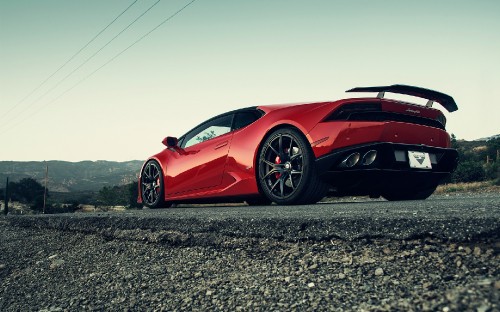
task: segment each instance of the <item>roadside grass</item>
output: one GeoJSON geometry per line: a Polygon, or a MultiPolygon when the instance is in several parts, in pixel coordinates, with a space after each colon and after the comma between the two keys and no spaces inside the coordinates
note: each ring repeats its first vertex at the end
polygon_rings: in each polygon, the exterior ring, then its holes
{"type": "Polygon", "coordinates": [[[440,184],[434,193],[435,195],[451,193],[471,193],[500,192],[500,187],[496,181],[480,181],[482,182],[460,183],[453,183],[441,185],[440,184]]]}

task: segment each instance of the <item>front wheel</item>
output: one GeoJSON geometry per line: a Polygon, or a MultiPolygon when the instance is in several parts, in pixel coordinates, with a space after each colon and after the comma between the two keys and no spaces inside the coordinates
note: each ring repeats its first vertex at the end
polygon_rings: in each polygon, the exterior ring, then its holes
{"type": "Polygon", "coordinates": [[[165,206],[164,195],[164,180],[162,171],[160,166],[158,162],[154,160],[149,160],[142,169],[140,182],[141,184],[141,197],[144,205],[150,208],[159,208],[165,206]]]}
{"type": "Polygon", "coordinates": [[[276,130],[270,134],[261,146],[258,161],[258,174],[257,178],[263,193],[270,200],[279,204],[285,205],[298,204],[308,204],[315,203],[324,197],[328,188],[327,184],[320,180],[315,171],[314,164],[314,156],[309,144],[302,134],[298,130],[291,128],[284,128],[276,130]]]}

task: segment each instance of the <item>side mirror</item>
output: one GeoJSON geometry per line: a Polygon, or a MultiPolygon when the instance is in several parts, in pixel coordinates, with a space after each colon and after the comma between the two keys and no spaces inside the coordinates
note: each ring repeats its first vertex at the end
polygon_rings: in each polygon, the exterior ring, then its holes
{"type": "Polygon", "coordinates": [[[174,148],[177,147],[178,143],[178,139],[175,137],[166,137],[162,142],[164,145],[170,148],[174,148]]]}

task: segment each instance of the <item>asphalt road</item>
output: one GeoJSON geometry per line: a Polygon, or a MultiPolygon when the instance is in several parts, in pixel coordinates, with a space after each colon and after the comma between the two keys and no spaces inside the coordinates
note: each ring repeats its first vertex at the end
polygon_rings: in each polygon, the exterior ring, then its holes
{"type": "Polygon", "coordinates": [[[310,206],[224,207],[202,207],[130,211],[122,213],[82,213],[55,215],[0,216],[0,311],[482,311],[487,312],[500,311],[500,194],[490,194],[433,197],[425,201],[392,202],[357,199],[350,202],[324,203],[310,206]]]}
{"type": "Polygon", "coordinates": [[[121,213],[85,213],[50,215],[14,216],[7,218],[11,225],[105,234],[113,236],[124,230],[141,230],[151,233],[157,239],[185,245],[208,244],[216,244],[221,242],[221,236],[248,238],[269,238],[290,241],[312,240],[323,241],[334,238],[348,240],[372,238],[407,239],[426,237],[432,237],[452,241],[468,241],[480,238],[500,238],[500,194],[491,194],[467,195],[435,196],[423,201],[406,201],[394,202],[361,199],[344,202],[321,203],[314,205],[290,206],[273,206],[251,207],[247,206],[211,207],[193,207],[183,208],[131,210],[121,213]]]}

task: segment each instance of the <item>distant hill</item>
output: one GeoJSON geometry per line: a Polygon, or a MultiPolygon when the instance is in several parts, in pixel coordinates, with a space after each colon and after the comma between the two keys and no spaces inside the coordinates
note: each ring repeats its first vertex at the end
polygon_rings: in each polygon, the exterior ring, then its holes
{"type": "Polygon", "coordinates": [[[83,161],[79,162],[51,161],[44,162],[34,161],[25,162],[15,161],[0,161],[0,188],[3,188],[6,178],[9,177],[10,181],[18,181],[23,178],[30,177],[35,179],[44,185],[46,163],[49,169],[48,180],[48,189],[53,192],[68,192],[97,191],[106,186],[121,185],[136,181],[139,172],[142,165],[143,161],[134,160],[125,162],[101,161],[83,161]]]}
{"type": "Polygon", "coordinates": [[[496,134],[498,135],[493,135],[489,137],[477,139],[473,141],[489,141],[491,140],[500,138],[500,134],[496,134]]]}

